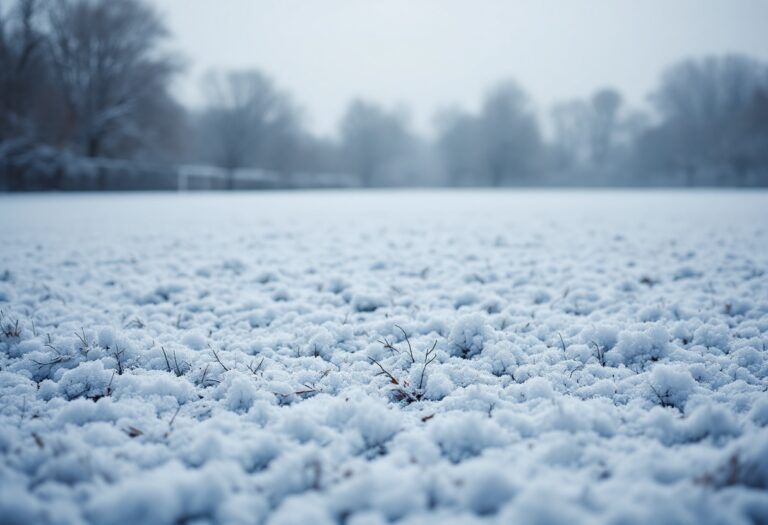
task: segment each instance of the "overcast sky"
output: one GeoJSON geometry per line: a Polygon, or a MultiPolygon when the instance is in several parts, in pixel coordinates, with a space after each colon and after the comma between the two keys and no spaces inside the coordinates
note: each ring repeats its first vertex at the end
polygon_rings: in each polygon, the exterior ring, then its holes
{"type": "Polygon", "coordinates": [[[279,86],[291,92],[305,110],[309,127],[320,132],[333,132],[346,105],[353,97],[368,98],[390,106],[407,106],[418,130],[429,130],[435,110],[454,104],[473,110],[489,87],[503,78],[514,78],[525,88],[542,111],[557,101],[588,94],[601,86],[612,86],[620,90],[631,104],[642,104],[663,67],[681,58],[712,53],[743,52],[768,61],[768,0],[556,0],[151,0],[166,17],[175,38],[175,48],[188,58],[188,69],[177,85],[180,98],[193,106],[201,103],[200,78],[206,70],[256,67],[273,77],[279,86]]]}

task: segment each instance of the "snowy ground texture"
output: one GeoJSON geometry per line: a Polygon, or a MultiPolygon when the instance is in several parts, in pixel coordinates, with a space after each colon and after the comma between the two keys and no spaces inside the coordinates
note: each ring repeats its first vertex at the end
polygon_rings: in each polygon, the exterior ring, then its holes
{"type": "Polygon", "coordinates": [[[768,194],[731,192],[520,192],[489,193],[415,192],[213,195],[4,196],[0,201],[0,520],[4,524],[236,524],[301,525],[632,523],[748,524],[768,521],[768,194]]]}

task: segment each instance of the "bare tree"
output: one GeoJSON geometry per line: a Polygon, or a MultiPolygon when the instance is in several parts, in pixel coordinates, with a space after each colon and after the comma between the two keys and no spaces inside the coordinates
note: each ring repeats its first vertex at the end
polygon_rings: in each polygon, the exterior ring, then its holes
{"type": "Polygon", "coordinates": [[[461,179],[464,183],[497,186],[513,183],[530,182],[538,171],[543,147],[537,122],[525,93],[512,81],[501,84],[491,91],[485,99],[479,116],[458,112],[444,114],[439,120],[440,129],[438,144],[443,163],[454,183],[461,179]]]}
{"type": "Polygon", "coordinates": [[[476,184],[480,169],[480,142],[481,138],[478,119],[472,115],[457,109],[445,111],[438,115],[436,122],[438,129],[438,135],[436,145],[442,164],[447,176],[447,183],[453,186],[469,186],[476,184]]]}
{"type": "Polygon", "coordinates": [[[603,89],[596,92],[591,99],[590,151],[593,164],[600,166],[605,163],[616,141],[620,124],[619,113],[622,103],[621,95],[615,89],[603,89]]]}
{"type": "Polygon", "coordinates": [[[267,141],[271,131],[279,128],[284,134],[290,134],[294,123],[289,101],[286,96],[278,92],[269,78],[257,70],[246,70],[226,73],[212,72],[206,76],[204,86],[208,102],[202,118],[203,136],[207,138],[210,156],[214,163],[226,169],[229,173],[228,185],[231,190],[234,186],[234,173],[236,169],[256,164],[263,159],[267,141]]]}
{"type": "Polygon", "coordinates": [[[553,139],[552,150],[554,157],[555,166],[559,169],[567,171],[578,171],[588,164],[590,160],[590,145],[589,141],[590,133],[589,129],[590,125],[591,106],[583,100],[572,100],[558,104],[553,107],[551,114],[554,135],[553,139]]]}
{"type": "Polygon", "coordinates": [[[303,165],[305,145],[307,141],[307,135],[303,128],[301,111],[294,105],[287,95],[277,97],[273,118],[266,125],[263,149],[260,162],[264,166],[281,174],[286,184],[291,185],[293,173],[303,165]]]}
{"type": "Polygon", "coordinates": [[[541,139],[537,123],[525,94],[514,82],[508,81],[498,86],[489,93],[484,102],[481,114],[481,127],[484,163],[490,176],[491,186],[499,186],[515,181],[522,181],[535,173],[541,152],[541,139]]]}
{"type": "Polygon", "coordinates": [[[155,112],[147,110],[160,99],[168,99],[166,92],[169,81],[178,68],[177,60],[162,51],[162,45],[168,33],[163,23],[154,10],[140,0],[58,0],[49,4],[49,49],[57,81],[69,111],[68,127],[79,154],[91,157],[125,155],[127,150],[142,143],[147,126],[146,117],[155,112]]]}
{"type": "Polygon", "coordinates": [[[31,126],[29,114],[33,112],[38,82],[45,76],[43,51],[44,37],[35,21],[38,16],[38,3],[34,0],[23,0],[14,5],[6,15],[0,10],[0,109],[0,137],[5,138],[13,134],[18,134],[22,128],[31,126]]]}
{"type": "Polygon", "coordinates": [[[768,84],[756,90],[748,104],[733,119],[733,130],[728,136],[724,148],[728,153],[727,161],[732,170],[730,183],[738,185],[751,185],[768,186],[768,84]],[[750,175],[756,178],[751,181],[747,180],[750,175]]]}
{"type": "Polygon", "coordinates": [[[11,190],[44,189],[57,186],[56,174],[60,172],[56,167],[54,146],[59,146],[61,139],[57,134],[57,124],[62,121],[61,98],[51,75],[50,61],[46,51],[46,35],[43,20],[43,4],[37,0],[19,0],[0,10],[0,186],[11,190]]]}
{"type": "Polygon", "coordinates": [[[550,153],[554,168],[572,178],[577,177],[580,182],[605,182],[604,177],[617,166],[619,154],[624,152],[619,148],[632,133],[635,122],[635,116],[630,120],[625,120],[621,112],[622,99],[618,92],[608,87],[595,92],[588,100],[577,99],[555,105],[551,113],[554,135],[550,153]]]}
{"type": "Polygon", "coordinates": [[[357,100],[350,104],[340,124],[343,156],[348,167],[359,176],[362,185],[366,187],[384,183],[393,176],[391,169],[395,166],[407,155],[413,139],[408,129],[405,117],[395,111],[388,111],[368,102],[357,100]]]}
{"type": "MultiPolygon", "coordinates": [[[[745,144],[764,144],[768,125],[755,122],[754,115],[759,114],[760,102],[768,89],[768,66],[737,54],[696,60],[687,60],[673,66],[664,73],[659,87],[651,98],[663,120],[660,125],[650,130],[641,142],[641,156],[658,162],[660,168],[672,172],[682,172],[686,185],[702,183],[706,171],[723,174],[733,182],[743,183],[749,173],[766,167],[759,153],[760,148],[745,148],[745,144]]],[[[711,177],[705,181],[711,184],[717,181],[711,177]]]]}

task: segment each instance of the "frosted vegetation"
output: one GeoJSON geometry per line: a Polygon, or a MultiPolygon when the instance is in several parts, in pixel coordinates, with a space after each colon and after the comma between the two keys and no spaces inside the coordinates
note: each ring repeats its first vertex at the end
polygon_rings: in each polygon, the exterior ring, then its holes
{"type": "Polygon", "coordinates": [[[768,521],[768,229],[768,195],[761,193],[461,193],[364,193],[20,197],[0,199],[0,520],[4,523],[106,524],[179,523],[355,525],[513,523],[755,523],[768,521]]]}

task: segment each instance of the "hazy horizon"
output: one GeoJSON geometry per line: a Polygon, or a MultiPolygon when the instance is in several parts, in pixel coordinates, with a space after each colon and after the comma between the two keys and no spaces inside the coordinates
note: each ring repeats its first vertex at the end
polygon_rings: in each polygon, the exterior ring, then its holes
{"type": "Polygon", "coordinates": [[[735,2],[683,0],[672,4],[656,0],[641,2],[599,0],[591,4],[557,4],[551,0],[515,2],[488,1],[480,4],[456,0],[391,1],[331,0],[320,2],[228,0],[216,3],[197,0],[153,0],[153,4],[166,19],[173,38],[171,46],[185,58],[187,67],[173,87],[180,100],[191,107],[201,106],[200,79],[210,69],[258,68],[273,78],[279,87],[291,94],[304,110],[307,126],[317,133],[333,133],[348,102],[357,97],[407,109],[416,130],[430,133],[435,111],[452,105],[474,110],[491,85],[512,77],[527,91],[541,113],[557,102],[587,95],[599,88],[609,86],[620,90],[629,105],[642,107],[665,67],[681,59],[711,54],[742,53],[768,60],[764,23],[768,18],[768,2],[742,0],[735,2]]]}
{"type": "Polygon", "coordinates": [[[59,190],[354,187],[474,186],[768,186],[768,48],[762,22],[768,19],[768,1],[679,0],[672,3],[602,0],[574,3],[486,0],[472,5],[466,0],[326,0],[320,3],[279,0],[0,0],[0,88],[0,191],[59,190]]]}

